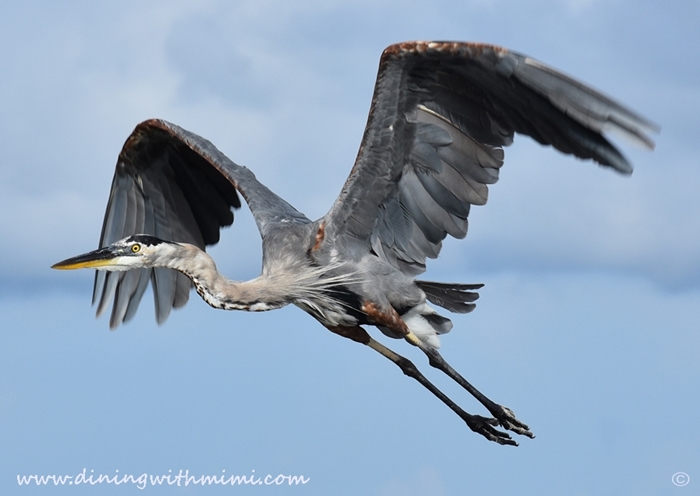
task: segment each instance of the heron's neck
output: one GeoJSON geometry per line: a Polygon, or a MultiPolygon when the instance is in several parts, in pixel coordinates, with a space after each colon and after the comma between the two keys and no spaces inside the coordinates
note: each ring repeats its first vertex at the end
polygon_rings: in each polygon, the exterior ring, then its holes
{"type": "Polygon", "coordinates": [[[180,271],[193,281],[197,292],[210,306],[221,309],[230,310],[263,311],[275,309],[286,305],[291,302],[285,292],[285,288],[275,284],[271,284],[264,276],[245,282],[232,281],[220,274],[213,259],[206,253],[195,246],[183,243],[175,244],[178,256],[170,257],[161,264],[156,261],[156,266],[162,266],[180,271]]]}

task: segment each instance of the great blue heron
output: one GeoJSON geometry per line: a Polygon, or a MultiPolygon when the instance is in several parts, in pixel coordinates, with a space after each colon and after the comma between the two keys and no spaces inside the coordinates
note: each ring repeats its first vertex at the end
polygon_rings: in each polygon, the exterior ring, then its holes
{"type": "Polygon", "coordinates": [[[426,258],[437,258],[445,235],[464,238],[470,206],[486,204],[487,186],[497,181],[504,148],[518,131],[561,151],[630,174],[632,167],[602,133],[613,130],[653,148],[647,134],[657,126],[590,88],[533,59],[505,49],[483,44],[440,42],[411,42],[391,45],[382,54],[368,121],[356,162],[337,200],[326,215],[313,222],[259,182],[250,170],[231,161],[210,142],[162,119],[139,123],[119,154],[98,250],[54,264],[56,269],[97,268],[93,297],[99,316],[113,299],[110,327],[114,328],[133,317],[150,279],[152,284],[157,321],[162,324],[172,309],[186,304],[193,283],[200,296],[213,308],[264,311],[295,303],[331,331],[376,350],[425,387],[461,417],[472,430],[499,444],[518,445],[505,430],[534,437],[512,411],[487,399],[448,364],[438,352],[439,335],[451,330],[452,321],[438,314],[427,302],[461,314],[473,311],[479,285],[429,282],[414,279],[425,270],[426,258]],[[241,206],[238,193],[246,199],[262,237],[263,263],[261,276],[246,282],[233,282],[220,275],[204,247],[218,242],[220,228],[233,223],[233,210],[241,206]],[[374,325],[391,338],[402,338],[428,355],[430,365],[443,371],[481,402],[494,418],[468,414],[426,379],[413,363],[371,338],[361,325],[374,325]]]}

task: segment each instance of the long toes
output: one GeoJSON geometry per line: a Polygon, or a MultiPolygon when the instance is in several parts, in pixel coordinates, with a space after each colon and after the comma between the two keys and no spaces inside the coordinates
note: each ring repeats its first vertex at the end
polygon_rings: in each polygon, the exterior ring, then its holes
{"type": "Polygon", "coordinates": [[[491,418],[487,418],[476,415],[472,415],[465,419],[465,420],[469,428],[473,431],[483,436],[487,439],[502,445],[507,445],[518,446],[518,443],[511,439],[510,435],[505,432],[499,431],[492,426],[500,424],[498,420],[491,418]]]}
{"type": "Polygon", "coordinates": [[[502,427],[515,433],[529,437],[534,439],[535,435],[529,430],[529,426],[525,424],[517,419],[513,411],[506,407],[497,404],[494,408],[490,409],[490,413],[492,413],[502,427]]]}
{"type": "Polygon", "coordinates": [[[478,416],[479,415],[475,416],[478,417],[483,421],[493,426],[499,426],[500,424],[499,420],[495,418],[478,416]]]}

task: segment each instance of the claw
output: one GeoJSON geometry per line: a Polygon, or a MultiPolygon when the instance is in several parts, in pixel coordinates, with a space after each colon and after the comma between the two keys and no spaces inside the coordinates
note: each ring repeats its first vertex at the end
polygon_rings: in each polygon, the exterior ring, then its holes
{"type": "Polygon", "coordinates": [[[499,405],[495,405],[494,407],[489,409],[490,412],[502,427],[518,434],[526,436],[530,438],[535,438],[535,436],[529,429],[528,425],[525,424],[517,419],[513,411],[506,407],[499,405]]]}
{"type": "Polygon", "coordinates": [[[518,446],[518,443],[512,439],[508,433],[497,430],[492,426],[499,425],[500,422],[494,418],[488,418],[477,415],[471,415],[465,419],[465,420],[469,428],[473,431],[483,436],[487,439],[502,445],[507,445],[518,446]]]}

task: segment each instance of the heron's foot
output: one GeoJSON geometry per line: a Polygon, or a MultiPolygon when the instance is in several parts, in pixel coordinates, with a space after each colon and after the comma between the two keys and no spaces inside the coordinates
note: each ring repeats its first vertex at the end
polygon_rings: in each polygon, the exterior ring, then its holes
{"type": "Polygon", "coordinates": [[[487,439],[502,445],[507,445],[518,446],[518,443],[513,440],[508,433],[500,431],[493,427],[500,424],[499,420],[492,418],[488,418],[477,415],[467,415],[467,416],[463,418],[471,430],[483,436],[487,439]]]}
{"type": "Polygon", "coordinates": [[[535,436],[529,429],[527,425],[517,419],[513,411],[506,407],[500,405],[494,404],[494,406],[488,409],[494,417],[498,424],[504,428],[520,435],[526,436],[530,438],[535,438],[535,436]]]}

